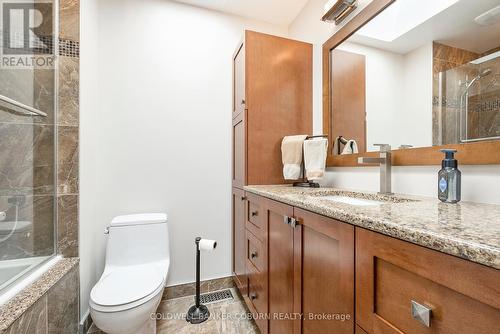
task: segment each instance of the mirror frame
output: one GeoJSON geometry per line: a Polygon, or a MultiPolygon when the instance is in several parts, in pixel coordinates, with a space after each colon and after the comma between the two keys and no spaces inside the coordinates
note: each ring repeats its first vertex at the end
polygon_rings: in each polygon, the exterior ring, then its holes
{"type": "MultiPolygon", "coordinates": [[[[444,148],[452,148],[458,151],[456,156],[460,164],[475,165],[479,165],[500,164],[500,140],[487,140],[478,142],[405,149],[398,149],[392,150],[392,164],[396,166],[412,166],[439,165],[444,155],[439,151],[444,148]]],[[[331,120],[330,113],[331,107],[330,103],[331,99],[330,74],[331,70],[330,55],[331,50],[337,47],[346,40],[358,30],[390,5],[397,0],[374,0],[369,4],[341,28],[323,44],[322,58],[323,64],[322,72],[323,80],[323,133],[328,134],[329,147],[332,148],[335,140],[330,133],[331,125],[331,120]]],[[[366,165],[359,165],[357,161],[359,157],[363,156],[370,157],[376,157],[380,154],[376,151],[356,154],[342,155],[333,155],[333,151],[329,148],[327,158],[327,167],[366,167],[366,165]]]]}

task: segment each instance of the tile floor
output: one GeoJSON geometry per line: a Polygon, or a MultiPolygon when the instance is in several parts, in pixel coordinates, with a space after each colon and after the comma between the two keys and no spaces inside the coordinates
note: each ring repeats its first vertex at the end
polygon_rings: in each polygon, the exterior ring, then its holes
{"type": "MultiPolygon", "coordinates": [[[[186,322],[185,315],[190,306],[194,304],[193,296],[184,297],[162,301],[157,311],[166,319],[157,321],[157,334],[169,334],[169,333],[182,334],[258,334],[259,332],[254,322],[247,317],[248,311],[237,291],[231,289],[234,299],[210,304],[207,305],[211,314],[211,318],[202,324],[196,325],[192,325],[186,322]]],[[[103,334],[93,324],[87,334],[103,334]]]]}

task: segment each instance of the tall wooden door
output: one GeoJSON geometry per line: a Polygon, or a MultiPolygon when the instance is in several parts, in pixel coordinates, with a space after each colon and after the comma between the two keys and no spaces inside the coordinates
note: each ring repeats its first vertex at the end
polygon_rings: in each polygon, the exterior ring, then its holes
{"type": "Polygon", "coordinates": [[[233,232],[233,273],[237,280],[237,284],[243,294],[247,289],[246,266],[246,240],[245,217],[246,203],[244,190],[233,188],[232,193],[232,210],[233,232]]]}
{"type": "MultiPolygon", "coordinates": [[[[352,139],[356,140],[360,152],[366,152],[366,119],[365,96],[365,56],[350,52],[335,49],[331,51],[331,69],[332,67],[331,80],[332,97],[331,104],[331,128],[330,132],[334,140],[339,136],[343,136],[348,140],[352,139]]],[[[334,150],[334,154],[337,154],[337,143],[331,146],[334,150]]]]}
{"type": "Polygon", "coordinates": [[[268,294],[269,302],[269,333],[276,334],[289,334],[293,333],[293,322],[290,318],[294,311],[294,295],[293,291],[294,283],[294,230],[288,223],[287,217],[293,217],[293,207],[277,202],[269,200],[264,200],[264,206],[268,229],[268,273],[269,290],[268,294]]]}
{"type": "Polygon", "coordinates": [[[296,304],[295,311],[304,314],[301,322],[296,325],[294,334],[332,334],[354,333],[354,227],[350,225],[303,210],[294,208],[294,216],[299,224],[301,236],[295,238],[295,269],[296,275],[295,290],[298,294],[295,298],[296,304]]]}
{"type": "Polygon", "coordinates": [[[232,144],[233,150],[232,179],[232,183],[233,187],[242,188],[246,183],[246,131],[245,118],[246,112],[242,112],[233,120],[232,125],[232,144]]]}
{"type": "Polygon", "coordinates": [[[242,43],[236,52],[233,58],[233,100],[232,117],[233,119],[245,110],[245,103],[246,105],[245,96],[245,47],[243,43],[242,43]]]}

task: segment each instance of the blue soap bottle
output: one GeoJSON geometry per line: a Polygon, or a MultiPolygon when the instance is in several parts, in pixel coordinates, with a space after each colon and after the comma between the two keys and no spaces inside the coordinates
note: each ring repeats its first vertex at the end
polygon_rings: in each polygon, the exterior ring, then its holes
{"type": "Polygon", "coordinates": [[[458,162],[455,158],[454,155],[457,151],[453,149],[442,149],[441,151],[445,153],[445,157],[442,162],[442,168],[438,174],[438,197],[442,202],[449,203],[458,203],[461,199],[461,173],[458,169],[458,162]]]}

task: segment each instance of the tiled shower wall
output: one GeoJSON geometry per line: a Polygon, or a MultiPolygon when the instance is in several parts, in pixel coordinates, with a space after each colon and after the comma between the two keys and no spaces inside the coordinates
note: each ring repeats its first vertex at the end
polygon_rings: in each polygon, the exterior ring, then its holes
{"type": "Polygon", "coordinates": [[[460,66],[480,57],[480,55],[476,53],[461,49],[438,43],[433,43],[433,145],[441,145],[458,143],[459,133],[459,129],[457,125],[460,114],[460,104],[457,98],[459,96],[461,88],[458,84],[461,75],[466,74],[458,71],[451,71],[446,73],[446,79],[440,87],[438,74],[460,66]],[[440,105],[438,98],[441,89],[443,97],[440,105]]]}
{"type": "Polygon", "coordinates": [[[57,191],[57,213],[58,217],[57,236],[57,252],[66,257],[78,257],[78,207],[79,189],[78,174],[79,158],[78,154],[79,116],[79,0],[60,0],[60,36],[59,68],[58,77],[59,81],[58,94],[58,116],[56,122],[58,138],[57,178],[58,182],[57,191]]]}
{"type": "Polygon", "coordinates": [[[460,99],[465,89],[463,85],[466,79],[469,81],[488,67],[493,73],[478,82],[469,89],[467,120],[467,135],[469,139],[484,138],[500,136],[500,89],[498,83],[494,84],[497,77],[500,73],[500,61],[495,60],[479,65],[467,64],[471,61],[500,50],[499,48],[493,49],[482,54],[475,53],[470,51],[453,47],[438,43],[433,43],[433,144],[438,145],[459,143],[459,137],[460,99]],[[439,72],[445,73],[441,76],[442,83],[439,82],[439,72]],[[442,97],[441,102],[439,98],[440,93],[442,97]]]}
{"type": "MultiPolygon", "coordinates": [[[[59,32],[60,46],[58,62],[58,112],[55,120],[51,97],[46,96],[42,99],[44,106],[36,106],[47,112],[49,116],[32,124],[25,124],[6,113],[0,113],[4,119],[0,119],[0,160],[3,150],[8,144],[35,146],[30,157],[21,157],[27,161],[33,163],[24,167],[34,170],[28,175],[16,174],[16,193],[25,182],[27,187],[26,191],[34,196],[33,206],[25,209],[32,212],[34,223],[39,232],[34,231],[33,235],[38,235],[40,248],[50,253],[54,240],[50,234],[42,231],[52,231],[54,218],[54,204],[57,210],[57,237],[56,252],[66,257],[78,257],[78,210],[79,188],[78,174],[79,110],[79,0],[60,0],[59,5],[60,27],[59,32]],[[44,150],[43,147],[53,147],[50,142],[57,132],[57,161],[54,169],[54,151],[50,149],[44,150]],[[57,177],[56,201],[54,202],[54,177],[57,177]]],[[[6,333],[65,333],[77,333],[79,320],[79,266],[75,266],[11,325],[6,333]]],[[[23,75],[33,78],[35,85],[30,93],[41,96],[45,93],[53,91],[53,81],[48,73],[34,71],[23,75]]],[[[22,87],[16,87],[15,91],[23,92],[22,87]]]]}
{"type": "Polygon", "coordinates": [[[33,106],[47,113],[47,117],[30,117],[8,112],[0,112],[0,208],[9,208],[7,220],[14,220],[14,206],[7,202],[15,195],[25,195],[25,201],[20,207],[19,220],[32,221],[32,233],[24,235],[14,235],[0,245],[0,260],[4,260],[35,256],[44,256],[52,254],[54,242],[57,239],[56,252],[66,257],[78,257],[78,143],[79,121],[79,0],[60,0],[60,22],[58,70],[54,73],[54,69],[25,69],[1,70],[2,79],[0,83],[2,94],[33,106]],[[58,113],[54,112],[54,75],[58,75],[58,113]],[[53,223],[57,216],[57,238],[55,238],[53,223]],[[57,145],[57,161],[55,161],[54,145],[57,145]],[[57,189],[54,181],[57,176],[57,189]]]}

